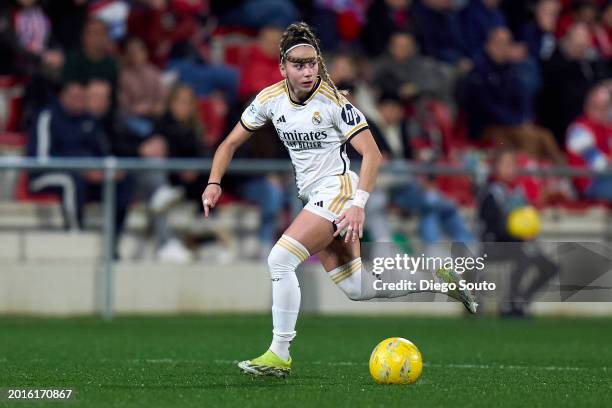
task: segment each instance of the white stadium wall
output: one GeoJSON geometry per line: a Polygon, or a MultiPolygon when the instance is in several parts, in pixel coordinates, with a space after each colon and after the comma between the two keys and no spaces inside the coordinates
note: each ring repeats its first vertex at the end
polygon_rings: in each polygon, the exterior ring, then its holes
{"type": "MultiPolygon", "coordinates": [[[[259,263],[245,263],[220,266],[197,264],[186,266],[175,266],[142,262],[138,263],[122,262],[116,266],[114,277],[114,311],[118,314],[236,313],[270,313],[270,282],[266,265],[259,263]]],[[[2,261],[2,270],[0,274],[0,314],[69,316],[94,314],[101,310],[103,297],[100,291],[102,274],[97,264],[76,260],[71,262],[34,262],[2,261]]],[[[302,308],[303,312],[333,314],[391,314],[460,315],[463,311],[459,304],[444,301],[442,294],[436,303],[414,302],[354,302],[349,300],[333,284],[319,265],[306,265],[299,273],[302,290],[302,308]]],[[[612,315],[612,303],[538,303],[534,309],[537,314],[572,315],[612,315]]]]}

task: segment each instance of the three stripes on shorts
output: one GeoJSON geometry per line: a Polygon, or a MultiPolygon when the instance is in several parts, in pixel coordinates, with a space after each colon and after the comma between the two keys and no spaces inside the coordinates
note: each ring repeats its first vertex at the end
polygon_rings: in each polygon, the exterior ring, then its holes
{"type": "Polygon", "coordinates": [[[329,210],[336,214],[340,214],[342,211],[347,201],[352,197],[353,193],[352,182],[350,177],[347,173],[343,175],[338,175],[340,182],[340,191],[336,197],[332,200],[329,206],[329,210]]]}

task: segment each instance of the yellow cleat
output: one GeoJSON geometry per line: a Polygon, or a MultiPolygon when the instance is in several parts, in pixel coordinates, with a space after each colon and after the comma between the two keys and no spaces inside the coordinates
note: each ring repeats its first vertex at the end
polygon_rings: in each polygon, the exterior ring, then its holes
{"type": "Polygon", "coordinates": [[[290,376],[292,359],[286,360],[282,359],[270,350],[268,350],[263,355],[252,360],[246,360],[238,363],[238,367],[245,373],[257,376],[272,376],[285,378],[284,377],[290,376]]]}

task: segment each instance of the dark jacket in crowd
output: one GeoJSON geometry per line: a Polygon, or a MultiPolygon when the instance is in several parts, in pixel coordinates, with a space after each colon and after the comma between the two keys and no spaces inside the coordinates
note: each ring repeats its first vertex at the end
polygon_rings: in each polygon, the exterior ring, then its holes
{"type": "Polygon", "coordinates": [[[397,61],[390,56],[386,56],[377,61],[374,71],[374,82],[383,94],[397,92],[398,88],[405,84],[410,83],[416,86],[417,90],[419,96],[433,98],[452,103],[455,76],[453,68],[447,64],[442,63],[431,58],[422,56],[418,54],[405,61],[397,61]]]}
{"type": "Polygon", "coordinates": [[[118,69],[117,64],[114,58],[110,56],[105,57],[99,61],[93,61],[89,59],[82,49],[79,48],[72,51],[67,54],[63,74],[63,80],[66,82],[78,82],[84,84],[93,79],[98,79],[110,82],[113,92],[115,93],[118,81],[118,69]]]}
{"type": "Polygon", "coordinates": [[[135,133],[128,128],[123,120],[115,113],[111,112],[104,117],[97,119],[97,127],[102,139],[107,141],[110,154],[117,157],[138,157],[140,145],[150,136],[144,137],[135,133]]]}
{"type": "MultiPolygon", "coordinates": [[[[387,141],[382,129],[373,120],[366,118],[371,133],[381,153],[390,159],[401,159],[412,160],[414,157],[414,151],[410,126],[412,122],[405,118],[400,125],[400,139],[401,152],[394,152],[393,150],[387,141]]],[[[347,153],[350,160],[361,161],[362,157],[349,143],[347,146],[347,153]]]]}
{"type": "Polygon", "coordinates": [[[551,58],[557,46],[557,41],[554,33],[550,33],[543,31],[534,21],[521,26],[518,30],[517,35],[517,40],[526,44],[530,58],[536,61],[546,61],[551,58]]]}
{"type": "Polygon", "coordinates": [[[109,153],[107,144],[99,130],[97,121],[86,115],[73,116],[66,112],[59,102],[55,101],[47,108],[42,110],[33,124],[29,132],[27,150],[28,156],[37,157],[100,157],[109,153]]]}
{"type": "Polygon", "coordinates": [[[461,21],[465,35],[465,40],[469,56],[473,58],[477,57],[483,48],[488,36],[489,32],[494,29],[501,26],[506,26],[506,20],[503,12],[499,9],[490,9],[483,4],[482,0],[470,0],[469,4],[460,12],[461,21]]]}
{"type": "Polygon", "coordinates": [[[462,26],[459,13],[455,11],[450,11],[442,13],[427,7],[420,2],[415,2],[413,9],[414,20],[416,27],[416,35],[422,52],[439,60],[453,64],[457,62],[462,58],[468,56],[468,50],[462,30],[462,26]]]}
{"type": "Polygon", "coordinates": [[[168,148],[168,157],[177,158],[202,157],[207,153],[203,147],[202,136],[195,128],[182,124],[175,119],[171,113],[167,112],[158,120],[151,135],[161,135],[166,140],[168,148]]]}
{"type": "Polygon", "coordinates": [[[526,83],[523,76],[523,67],[517,64],[498,64],[485,55],[477,60],[465,84],[464,96],[468,117],[470,136],[477,138],[487,126],[495,125],[504,126],[514,126],[519,125],[531,118],[533,91],[526,83]]]}
{"type": "Polygon", "coordinates": [[[375,57],[384,52],[387,48],[389,40],[394,32],[402,30],[412,30],[414,26],[411,10],[404,10],[394,11],[382,0],[375,0],[369,8],[367,13],[368,17],[367,21],[361,32],[361,41],[368,55],[375,57]]]}
{"type": "Polygon", "coordinates": [[[543,83],[537,106],[539,119],[544,126],[552,130],[560,146],[564,145],[565,132],[570,123],[581,114],[586,94],[593,85],[600,81],[611,77],[612,73],[607,65],[602,60],[571,60],[566,57],[562,49],[557,49],[551,58],[542,64],[542,75],[543,83]]]}

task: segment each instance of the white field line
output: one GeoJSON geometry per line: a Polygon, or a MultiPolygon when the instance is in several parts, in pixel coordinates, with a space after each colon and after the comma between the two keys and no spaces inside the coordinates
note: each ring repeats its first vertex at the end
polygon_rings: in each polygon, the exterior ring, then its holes
{"type": "MultiPolygon", "coordinates": [[[[470,369],[496,369],[519,370],[534,370],[557,371],[586,371],[593,370],[612,371],[612,367],[583,367],[561,366],[538,366],[516,365],[499,365],[477,364],[446,364],[424,363],[424,367],[443,368],[470,369]]],[[[331,362],[317,361],[313,361],[308,363],[314,365],[343,366],[366,366],[366,363],[359,363],[348,361],[331,362]]],[[[220,364],[237,364],[238,360],[214,360],[215,363],[220,364]]]]}
{"type": "MultiPolygon", "coordinates": [[[[603,366],[599,367],[552,366],[509,365],[499,364],[457,364],[451,363],[445,364],[425,362],[424,367],[440,368],[463,369],[480,369],[489,370],[493,369],[512,370],[532,370],[555,371],[588,371],[599,370],[607,372],[612,372],[612,367],[603,366]]],[[[166,358],[158,359],[134,359],[126,360],[130,363],[137,364],[145,363],[154,364],[201,364],[206,363],[206,360],[193,360],[166,358]]],[[[312,361],[307,364],[315,365],[338,366],[367,366],[367,363],[361,363],[350,361],[312,361]]],[[[216,359],[212,362],[222,365],[236,365],[240,360],[232,360],[216,359]]],[[[105,359],[101,359],[100,362],[111,362],[118,360],[105,359]]]]}

